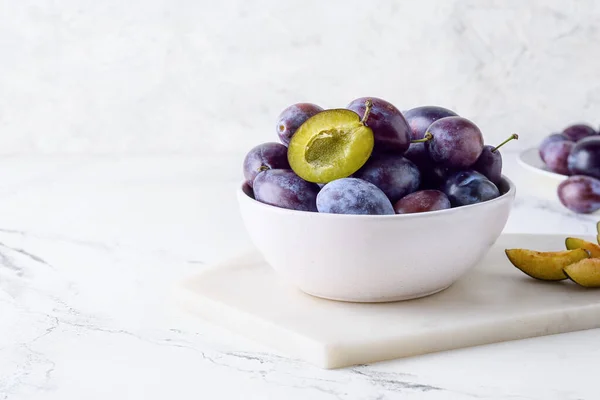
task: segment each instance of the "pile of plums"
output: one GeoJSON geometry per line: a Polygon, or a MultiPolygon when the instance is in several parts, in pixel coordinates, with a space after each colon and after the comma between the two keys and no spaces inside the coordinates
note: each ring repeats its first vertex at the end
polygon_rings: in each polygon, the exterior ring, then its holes
{"type": "MultiPolygon", "coordinates": [[[[385,100],[373,97],[353,99],[345,108],[325,109],[310,103],[299,103],[290,106],[281,112],[276,123],[276,130],[281,143],[271,142],[260,144],[249,151],[244,160],[245,192],[260,202],[288,209],[326,213],[383,215],[428,212],[469,205],[493,199],[501,195],[502,157],[497,147],[485,145],[481,131],[473,122],[448,109],[436,106],[422,106],[402,112],[385,100]]],[[[518,136],[513,135],[501,145],[518,136]]]]}
{"type": "Polygon", "coordinates": [[[591,213],[600,209],[600,134],[593,128],[585,124],[576,124],[568,127],[560,133],[554,133],[545,138],[539,146],[539,154],[548,169],[559,174],[569,176],[565,181],[561,182],[557,190],[558,198],[565,207],[577,213],[591,213]]]}

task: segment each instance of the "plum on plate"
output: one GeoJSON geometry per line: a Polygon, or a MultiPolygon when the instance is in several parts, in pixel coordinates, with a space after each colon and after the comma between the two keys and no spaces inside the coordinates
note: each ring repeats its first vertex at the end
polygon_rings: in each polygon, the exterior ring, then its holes
{"type": "Polygon", "coordinates": [[[410,142],[410,127],[401,112],[392,104],[382,99],[374,97],[362,97],[354,100],[347,105],[346,108],[355,112],[359,115],[363,115],[366,111],[365,102],[368,100],[372,101],[372,109],[367,124],[373,131],[375,144],[374,148],[374,152],[381,153],[392,153],[401,155],[408,149],[410,142]]]}
{"type": "Polygon", "coordinates": [[[311,117],[324,110],[320,106],[310,103],[297,103],[288,107],[281,112],[277,119],[276,130],[281,142],[286,146],[290,143],[291,138],[302,124],[311,117]]]}
{"type": "Polygon", "coordinates": [[[451,204],[447,196],[443,192],[436,190],[422,190],[410,194],[397,201],[394,205],[394,209],[397,215],[398,214],[419,213],[447,209],[451,208],[451,204]]]}
{"type": "Polygon", "coordinates": [[[442,118],[432,123],[429,127],[425,135],[425,146],[432,160],[447,167],[460,168],[466,168],[470,167],[477,161],[483,150],[484,143],[482,134],[478,127],[472,122],[465,118],[456,116],[442,118]]]}
{"type": "Polygon", "coordinates": [[[568,155],[567,166],[568,164],[568,172],[573,175],[585,175],[594,177],[600,179],[600,136],[594,136],[582,139],[573,145],[568,155]]]}
{"type": "Polygon", "coordinates": [[[545,163],[548,169],[556,173],[564,175],[570,175],[568,163],[569,156],[575,145],[575,142],[569,141],[555,141],[550,143],[546,146],[544,155],[545,163]]]}
{"type": "Polygon", "coordinates": [[[545,154],[547,150],[548,145],[551,143],[558,141],[571,141],[571,140],[562,134],[558,133],[554,133],[546,137],[540,144],[538,148],[539,154],[541,159],[545,162],[545,154]]]}
{"type": "Polygon", "coordinates": [[[369,182],[373,184],[383,191],[392,203],[409,194],[417,190],[420,185],[420,172],[416,165],[404,157],[395,155],[374,155],[362,168],[352,176],[369,182]]]}
{"type": "Polygon", "coordinates": [[[316,202],[316,198],[320,188],[315,184],[306,181],[297,176],[292,170],[273,169],[262,172],[255,177],[253,190],[255,199],[260,202],[271,205],[283,208],[304,211],[317,211],[316,202]]]}
{"type": "Polygon", "coordinates": [[[249,151],[245,157],[243,164],[243,171],[246,182],[252,188],[254,179],[260,172],[271,169],[289,169],[290,167],[287,154],[287,147],[281,144],[273,142],[267,142],[256,146],[249,151]]]}
{"type": "Polygon", "coordinates": [[[478,203],[491,200],[499,196],[500,192],[496,185],[479,172],[473,170],[457,171],[448,177],[444,187],[444,192],[448,197],[453,207],[456,207],[478,203]]]}
{"type": "Polygon", "coordinates": [[[318,194],[316,201],[318,211],[322,213],[345,214],[378,215],[389,215],[394,214],[394,209],[390,201],[384,193],[384,192],[369,182],[356,178],[343,178],[330,182],[324,186],[318,194]]]}
{"type": "Polygon", "coordinates": [[[563,130],[562,134],[571,140],[577,142],[580,140],[590,136],[596,135],[598,133],[594,129],[588,125],[584,124],[576,124],[568,127],[563,130]]]}
{"type": "Polygon", "coordinates": [[[353,111],[345,109],[334,109],[322,111],[305,121],[292,137],[288,147],[288,160],[295,173],[306,181],[318,183],[327,183],[334,180],[350,176],[364,165],[372,154],[374,143],[374,137],[372,129],[365,124],[370,117],[371,103],[367,100],[367,106],[362,118],[353,111]]]}

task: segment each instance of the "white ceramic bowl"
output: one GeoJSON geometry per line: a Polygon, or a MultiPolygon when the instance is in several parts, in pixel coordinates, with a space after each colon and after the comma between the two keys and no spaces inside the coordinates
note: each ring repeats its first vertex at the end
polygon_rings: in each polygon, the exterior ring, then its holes
{"type": "Polygon", "coordinates": [[[514,184],[504,176],[500,197],[486,202],[445,210],[424,213],[382,216],[330,214],[289,210],[260,203],[249,196],[240,187],[237,194],[242,217],[251,239],[268,263],[280,276],[306,293],[327,299],[358,302],[380,302],[412,299],[429,295],[447,288],[478,263],[500,235],[507,221],[516,190],[514,184]]]}

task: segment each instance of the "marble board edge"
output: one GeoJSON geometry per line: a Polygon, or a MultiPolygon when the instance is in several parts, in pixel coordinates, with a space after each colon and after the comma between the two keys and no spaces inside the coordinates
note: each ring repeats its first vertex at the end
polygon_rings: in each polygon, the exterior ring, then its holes
{"type": "MultiPolygon", "coordinates": [[[[334,344],[327,344],[287,329],[274,323],[215,300],[196,292],[193,283],[207,274],[240,260],[257,259],[256,251],[246,250],[212,265],[178,283],[174,292],[179,307],[214,324],[218,325],[290,357],[303,360],[324,369],[333,369],[433,353],[525,339],[597,328],[600,328],[600,304],[593,304],[586,308],[546,315],[531,315],[526,322],[518,320],[510,321],[505,320],[495,321],[473,328],[471,339],[458,338],[454,335],[449,335],[447,340],[437,341],[435,348],[422,343],[428,343],[427,334],[413,337],[407,336],[381,344],[364,346],[368,351],[357,352],[355,348],[342,343],[334,344]],[[521,324],[526,323],[529,325],[518,333],[510,330],[504,331],[498,328],[508,323],[521,324]],[[573,312],[583,313],[575,324],[572,320],[573,312]],[[232,317],[225,321],[219,317],[225,312],[232,317]]],[[[561,234],[510,233],[505,233],[500,236],[565,238],[569,236],[577,236],[591,241],[591,235],[561,234]]]]}

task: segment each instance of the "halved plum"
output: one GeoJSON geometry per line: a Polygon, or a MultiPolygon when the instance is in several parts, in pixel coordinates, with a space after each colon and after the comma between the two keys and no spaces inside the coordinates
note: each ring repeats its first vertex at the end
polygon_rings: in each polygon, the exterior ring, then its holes
{"type": "Polygon", "coordinates": [[[361,168],[370,157],[374,146],[374,137],[372,129],[365,125],[373,103],[367,100],[368,105],[362,118],[353,111],[345,109],[331,109],[320,112],[305,121],[298,129],[292,137],[288,147],[288,161],[293,171],[304,180],[317,183],[327,183],[337,179],[348,177],[361,168]]]}

